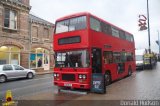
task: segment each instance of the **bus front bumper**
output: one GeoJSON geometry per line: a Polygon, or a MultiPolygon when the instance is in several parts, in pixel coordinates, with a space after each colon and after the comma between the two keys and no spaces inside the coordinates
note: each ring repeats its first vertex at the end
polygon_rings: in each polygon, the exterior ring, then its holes
{"type": "Polygon", "coordinates": [[[88,84],[75,83],[69,82],[62,82],[54,81],[54,85],[61,87],[73,88],[84,89],[90,89],[90,85],[88,84]]]}

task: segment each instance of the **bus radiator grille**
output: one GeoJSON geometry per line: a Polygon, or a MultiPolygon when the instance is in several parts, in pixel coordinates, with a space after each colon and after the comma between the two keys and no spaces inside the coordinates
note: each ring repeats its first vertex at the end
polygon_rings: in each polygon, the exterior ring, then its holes
{"type": "Polygon", "coordinates": [[[62,74],[62,80],[67,81],[75,81],[75,74],[62,74]]]}

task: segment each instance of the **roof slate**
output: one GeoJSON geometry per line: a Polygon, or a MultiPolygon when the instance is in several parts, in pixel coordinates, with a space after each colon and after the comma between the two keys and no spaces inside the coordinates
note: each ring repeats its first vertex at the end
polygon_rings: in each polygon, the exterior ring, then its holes
{"type": "Polygon", "coordinates": [[[49,26],[54,26],[54,24],[45,20],[38,17],[34,15],[30,14],[29,15],[30,22],[34,22],[42,24],[49,26]]]}

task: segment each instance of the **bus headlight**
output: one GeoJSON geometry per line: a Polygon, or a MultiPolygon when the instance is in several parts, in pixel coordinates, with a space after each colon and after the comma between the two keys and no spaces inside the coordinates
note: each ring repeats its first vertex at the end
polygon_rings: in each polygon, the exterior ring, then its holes
{"type": "Polygon", "coordinates": [[[78,77],[80,79],[86,79],[88,77],[84,74],[79,74],[78,77]]]}
{"type": "Polygon", "coordinates": [[[83,75],[83,79],[86,79],[86,75],[83,75]]]}
{"type": "Polygon", "coordinates": [[[54,77],[59,77],[60,75],[58,73],[54,73],[54,77]]]}
{"type": "Polygon", "coordinates": [[[58,76],[56,75],[58,74],[54,73],[54,77],[58,76]]]}
{"type": "Polygon", "coordinates": [[[79,79],[82,79],[82,75],[79,75],[79,79]]]}

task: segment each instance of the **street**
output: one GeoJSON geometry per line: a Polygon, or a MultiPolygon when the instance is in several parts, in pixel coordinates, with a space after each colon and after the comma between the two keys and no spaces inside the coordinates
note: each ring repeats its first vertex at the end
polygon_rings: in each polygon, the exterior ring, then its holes
{"type": "MultiPolygon", "coordinates": [[[[119,80],[106,87],[107,94],[100,94],[90,93],[85,95],[66,93],[57,93],[57,87],[53,85],[52,80],[53,82],[53,78],[52,74],[40,75],[36,76],[35,78],[30,80],[26,79],[10,81],[5,83],[1,83],[0,86],[0,91],[1,89],[0,95],[0,99],[4,100],[6,90],[11,90],[13,95],[14,100],[61,100],[61,103],[64,103],[65,100],[160,100],[160,73],[160,63],[157,63],[157,67],[152,70],[139,70],[136,72],[132,74],[132,76],[119,80]]],[[[66,103],[72,103],[73,101],[69,102],[66,103]]]]}
{"type": "MultiPolygon", "coordinates": [[[[45,75],[37,75],[35,78],[31,79],[22,79],[12,80],[5,83],[1,83],[0,86],[0,100],[5,100],[5,94],[7,90],[11,90],[12,92],[13,99],[16,100],[46,100],[45,96],[49,97],[48,96],[47,94],[48,94],[52,95],[50,99],[52,100],[54,98],[55,100],[60,99],[58,100],[63,100],[62,96],[63,97],[68,94],[61,94],[57,95],[57,87],[53,86],[53,75],[51,74],[47,74],[45,75]],[[40,96],[38,96],[36,95],[40,94],[40,96]],[[36,96],[34,96],[35,94],[36,96]]],[[[70,95],[68,99],[75,98],[76,95],[73,95],[73,97],[71,96],[70,95]]]]}
{"type": "Polygon", "coordinates": [[[14,98],[16,98],[16,99],[21,97],[22,96],[34,93],[40,92],[47,89],[53,89],[53,85],[51,81],[53,79],[52,76],[53,75],[44,75],[42,76],[36,76],[35,78],[31,79],[22,79],[12,80],[5,83],[1,83],[0,86],[0,91],[1,89],[0,95],[0,99],[4,99],[6,90],[11,90],[13,94],[14,98]]]}

